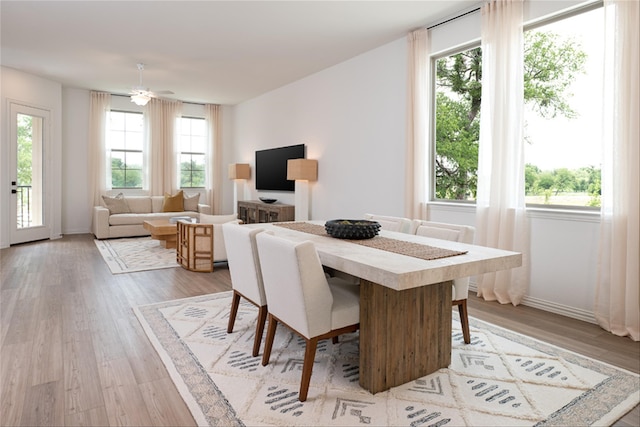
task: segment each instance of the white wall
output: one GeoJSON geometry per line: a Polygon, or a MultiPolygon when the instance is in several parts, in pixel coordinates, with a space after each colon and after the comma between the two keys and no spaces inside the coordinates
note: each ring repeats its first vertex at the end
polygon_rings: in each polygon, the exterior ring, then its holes
{"type": "MultiPolygon", "coordinates": [[[[403,202],[406,99],[406,41],[402,39],[381,47],[331,68],[235,107],[233,125],[233,162],[248,162],[254,167],[254,150],[304,143],[307,147],[307,158],[318,159],[318,181],[310,184],[311,201],[310,218],[358,217],[368,211],[399,215],[403,213],[403,202]]],[[[293,203],[293,193],[260,192],[259,196],[271,196],[287,203],[293,203]]],[[[258,197],[253,179],[247,183],[253,199],[258,197]]]]}
{"type": "Polygon", "coordinates": [[[90,177],[88,150],[90,92],[86,90],[65,88],[62,93],[62,104],[64,113],[62,119],[62,163],[63,167],[62,178],[62,234],[72,234],[87,233],[91,228],[91,218],[92,212],[89,200],[89,187],[90,177]]]}
{"type": "Polygon", "coordinates": [[[9,106],[11,102],[50,111],[51,120],[50,135],[51,139],[50,150],[46,158],[50,181],[48,183],[49,192],[45,195],[47,204],[44,209],[50,209],[50,238],[59,238],[62,232],[61,222],[61,116],[62,112],[61,87],[59,83],[48,80],[7,67],[0,67],[0,121],[1,125],[0,144],[0,200],[4,201],[0,205],[0,248],[8,247],[10,243],[10,230],[13,225],[10,222],[10,205],[7,201],[11,200],[9,149],[10,139],[9,106]]]}

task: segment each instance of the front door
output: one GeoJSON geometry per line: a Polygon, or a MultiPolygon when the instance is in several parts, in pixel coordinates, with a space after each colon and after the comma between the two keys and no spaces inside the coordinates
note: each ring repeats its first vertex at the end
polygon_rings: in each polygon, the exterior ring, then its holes
{"type": "Polygon", "coordinates": [[[50,145],[50,111],[40,109],[19,104],[11,103],[10,110],[10,160],[11,208],[10,217],[11,223],[10,244],[15,244],[38,240],[48,239],[50,235],[50,214],[46,198],[47,190],[47,181],[48,168],[47,155],[50,145]]]}

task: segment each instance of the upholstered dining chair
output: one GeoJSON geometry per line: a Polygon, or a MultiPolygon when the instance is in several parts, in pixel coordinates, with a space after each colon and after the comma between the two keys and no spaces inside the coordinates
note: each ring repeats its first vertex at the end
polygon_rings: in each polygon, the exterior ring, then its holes
{"type": "Polygon", "coordinates": [[[267,301],[264,289],[256,242],[256,235],[261,233],[264,229],[245,227],[235,223],[227,223],[221,225],[225,241],[228,266],[232,283],[233,293],[231,309],[228,324],[227,333],[232,333],[241,297],[258,307],[259,310],[252,353],[254,357],[258,355],[267,316],[267,301]]]}
{"type": "Polygon", "coordinates": [[[410,219],[406,218],[389,216],[373,214],[368,213],[364,215],[364,219],[368,220],[377,221],[381,226],[382,230],[401,232],[406,233],[413,234],[413,223],[410,219]]]}
{"type": "MultiPolygon", "coordinates": [[[[461,225],[419,220],[414,220],[413,222],[415,233],[413,234],[440,239],[472,244],[475,232],[475,227],[461,225]]],[[[470,335],[468,318],[467,303],[470,277],[466,277],[453,280],[452,305],[458,307],[463,334],[464,342],[470,344],[470,335]]]]}
{"type": "Polygon", "coordinates": [[[268,364],[278,323],[282,323],[297,334],[303,337],[306,343],[299,395],[300,402],[306,401],[315,358],[316,349],[319,340],[332,338],[335,344],[339,335],[356,331],[359,327],[359,288],[338,278],[327,278],[313,243],[306,241],[296,243],[267,233],[260,233],[256,237],[260,262],[268,304],[268,326],[262,362],[263,367],[268,364]]]}

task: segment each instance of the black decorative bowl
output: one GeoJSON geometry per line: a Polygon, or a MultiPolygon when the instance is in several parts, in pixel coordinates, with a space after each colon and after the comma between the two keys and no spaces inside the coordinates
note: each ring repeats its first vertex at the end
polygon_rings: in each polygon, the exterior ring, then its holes
{"type": "Polygon", "coordinates": [[[259,199],[263,202],[269,204],[275,203],[277,200],[278,199],[268,198],[260,197],[259,199]]]}
{"type": "Polygon", "coordinates": [[[333,237],[343,239],[351,239],[355,240],[372,238],[376,236],[381,226],[378,222],[366,220],[344,219],[329,220],[325,224],[325,229],[328,234],[333,237]]]}

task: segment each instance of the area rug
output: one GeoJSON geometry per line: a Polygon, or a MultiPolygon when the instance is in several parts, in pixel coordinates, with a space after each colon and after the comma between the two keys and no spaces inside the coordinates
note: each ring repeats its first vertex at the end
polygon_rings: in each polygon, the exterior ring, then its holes
{"type": "Polygon", "coordinates": [[[158,240],[154,240],[149,237],[142,237],[138,238],[129,238],[102,240],[94,240],[97,248],[113,274],[127,273],[148,270],[170,268],[179,266],[176,259],[176,249],[165,249],[158,240]]]}
{"type": "Polygon", "coordinates": [[[358,333],[342,336],[337,346],[326,340],[319,345],[307,401],[302,403],[297,400],[304,347],[304,343],[284,327],[278,327],[270,364],[263,368],[260,357],[251,357],[257,309],[251,304],[241,303],[233,334],[226,333],[231,297],[230,291],[133,308],[145,331],[164,362],[175,384],[199,425],[293,425],[322,426],[337,425],[434,426],[610,425],[637,405],[640,399],[640,379],[638,375],[475,319],[470,318],[472,342],[465,346],[456,313],[452,312],[454,333],[451,365],[428,376],[374,395],[360,388],[358,381],[358,333]]]}

